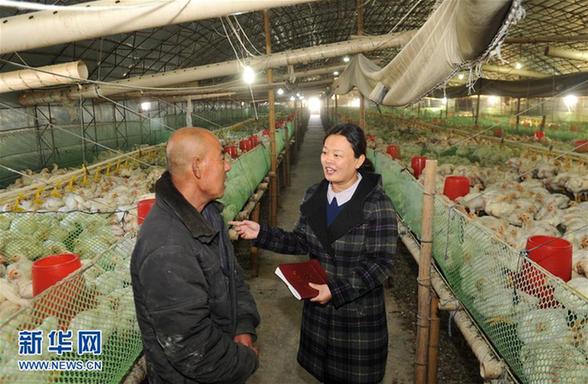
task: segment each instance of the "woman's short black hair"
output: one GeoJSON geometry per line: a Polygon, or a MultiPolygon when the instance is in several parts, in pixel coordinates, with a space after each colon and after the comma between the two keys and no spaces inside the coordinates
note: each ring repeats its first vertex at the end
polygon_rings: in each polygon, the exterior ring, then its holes
{"type": "Polygon", "coordinates": [[[350,123],[343,123],[334,126],[327,132],[323,140],[323,144],[330,135],[339,135],[344,136],[351,145],[356,159],[363,155],[367,157],[359,170],[361,172],[374,172],[375,169],[373,165],[366,155],[367,143],[364,131],[357,125],[350,123]]]}

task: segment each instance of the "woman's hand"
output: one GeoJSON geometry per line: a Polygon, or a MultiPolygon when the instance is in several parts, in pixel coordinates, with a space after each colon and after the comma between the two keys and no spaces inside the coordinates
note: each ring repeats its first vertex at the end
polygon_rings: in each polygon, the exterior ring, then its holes
{"type": "Polygon", "coordinates": [[[312,302],[317,302],[321,304],[325,304],[329,302],[332,298],[332,295],[330,290],[327,284],[319,284],[309,283],[309,286],[314,289],[319,291],[318,295],[311,299],[309,300],[312,302]]]}
{"type": "Polygon", "coordinates": [[[232,225],[235,230],[241,238],[249,240],[256,239],[259,233],[260,229],[260,225],[254,221],[246,220],[241,221],[230,221],[229,224],[232,225]]]}

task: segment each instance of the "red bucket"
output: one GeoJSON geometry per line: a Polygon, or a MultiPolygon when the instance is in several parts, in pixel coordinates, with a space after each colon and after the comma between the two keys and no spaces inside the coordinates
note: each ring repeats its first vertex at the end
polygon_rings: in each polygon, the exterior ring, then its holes
{"type": "Polygon", "coordinates": [[[259,137],[257,135],[253,135],[249,137],[253,148],[259,144],[259,137]]]}
{"type": "MultiPolygon", "coordinates": [[[[528,257],[535,262],[554,275],[560,278],[566,282],[571,279],[572,263],[572,246],[570,242],[564,239],[556,237],[539,235],[532,236],[527,239],[526,249],[528,253],[528,257]]],[[[534,279],[537,283],[542,284],[544,279],[534,279]]]]}
{"type": "Polygon", "coordinates": [[[264,129],[262,134],[264,135],[262,136],[267,136],[269,137],[270,136],[270,132],[269,129],[264,129]]]}
{"type": "Polygon", "coordinates": [[[494,130],[494,136],[500,138],[502,138],[504,136],[504,132],[502,128],[498,128],[494,130]]]}
{"type": "Polygon", "coordinates": [[[426,165],[426,163],[427,157],[423,156],[413,156],[411,160],[411,166],[413,170],[413,173],[414,177],[418,179],[418,178],[422,172],[426,165]]]}
{"type": "Polygon", "coordinates": [[[447,176],[445,179],[443,193],[446,196],[451,200],[455,200],[459,197],[464,196],[468,194],[470,189],[470,183],[468,178],[464,176],[447,176]]]}
{"type": "Polygon", "coordinates": [[[584,153],[588,152],[588,140],[576,140],[574,143],[574,151],[580,153],[584,153]]]}
{"type": "Polygon", "coordinates": [[[401,158],[400,154],[400,150],[398,146],[393,144],[387,146],[387,151],[386,149],[387,154],[391,156],[394,159],[399,159],[401,158]]]}
{"type": "Polygon", "coordinates": [[[229,154],[232,159],[234,159],[238,157],[237,147],[234,145],[228,145],[224,147],[224,149],[225,153],[229,154]]]}
{"type": "Polygon", "coordinates": [[[545,134],[543,131],[536,131],[534,134],[534,139],[539,141],[540,140],[544,138],[545,134]]]}
{"type": "Polygon", "coordinates": [[[240,147],[241,151],[246,152],[250,150],[251,148],[251,142],[249,138],[245,139],[240,140],[239,145],[239,149],[240,147]]]}
{"type": "Polygon", "coordinates": [[[137,206],[137,220],[138,224],[142,224],[155,203],[155,194],[148,194],[140,197],[137,206]]]}
{"type": "Polygon", "coordinates": [[[367,141],[370,142],[375,142],[376,137],[373,135],[369,134],[368,136],[367,134],[367,141]]]}
{"type": "Polygon", "coordinates": [[[36,296],[45,290],[81,267],[80,256],[76,254],[65,253],[67,254],[60,254],[47,256],[37,260],[32,265],[32,277],[33,295],[36,296]]]}

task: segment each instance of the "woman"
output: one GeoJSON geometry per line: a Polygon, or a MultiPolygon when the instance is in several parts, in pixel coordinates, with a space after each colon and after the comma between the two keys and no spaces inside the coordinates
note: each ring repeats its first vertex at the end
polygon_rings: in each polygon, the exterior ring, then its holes
{"type": "Polygon", "coordinates": [[[373,173],[373,167],[366,157],[366,141],[363,131],[354,124],[341,124],[332,128],[325,137],[321,157],[324,180],[308,189],[300,209],[300,218],[292,233],[250,221],[232,222],[239,235],[246,239],[255,239],[255,246],[286,254],[309,254],[310,258],[317,258],[328,274],[328,283],[324,285],[309,284],[319,292],[317,296],[304,303],[298,361],[303,367],[319,380],[326,383],[378,383],[383,379],[386,363],[388,339],[383,283],[390,271],[393,255],[396,249],[397,229],[395,213],[391,202],[381,187],[380,176],[373,173]]]}

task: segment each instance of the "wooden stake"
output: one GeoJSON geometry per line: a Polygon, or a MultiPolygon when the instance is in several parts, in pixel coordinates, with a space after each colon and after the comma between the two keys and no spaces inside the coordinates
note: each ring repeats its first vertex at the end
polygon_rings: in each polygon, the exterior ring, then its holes
{"type": "MultiPolygon", "coordinates": [[[[270,139],[271,161],[271,166],[269,174],[270,178],[270,218],[269,222],[270,226],[275,226],[277,222],[278,196],[277,169],[276,131],[275,126],[275,101],[274,90],[273,87],[268,90],[269,124],[270,139]]],[[[263,13],[264,27],[266,47],[266,52],[269,56],[272,52],[271,47],[271,35],[269,14],[269,10],[264,10],[263,13]]],[[[268,84],[273,84],[272,70],[267,68],[267,80],[268,84]]]]}
{"type": "Polygon", "coordinates": [[[428,361],[428,377],[427,384],[436,384],[437,382],[438,349],[440,323],[439,314],[439,297],[435,294],[433,294],[431,305],[431,313],[429,342],[428,361]]]}
{"type": "MultiPolygon", "coordinates": [[[[363,4],[365,0],[356,0],[357,18],[357,35],[362,36],[364,32],[364,19],[363,4]]],[[[366,118],[365,113],[365,99],[364,95],[360,93],[360,98],[359,96],[360,101],[359,118],[359,125],[364,131],[367,134],[366,118]]]]}
{"type": "Polygon", "coordinates": [[[437,164],[437,160],[427,160],[425,170],[425,184],[423,200],[422,227],[422,234],[419,261],[418,288],[417,339],[415,377],[415,384],[425,384],[427,376],[427,364],[429,333],[429,320],[431,300],[431,278],[432,230],[434,207],[435,179],[437,164]]]}
{"type": "Polygon", "coordinates": [[[478,91],[476,105],[476,109],[475,120],[474,124],[477,129],[478,125],[479,116],[480,104],[480,88],[478,91]]]}

